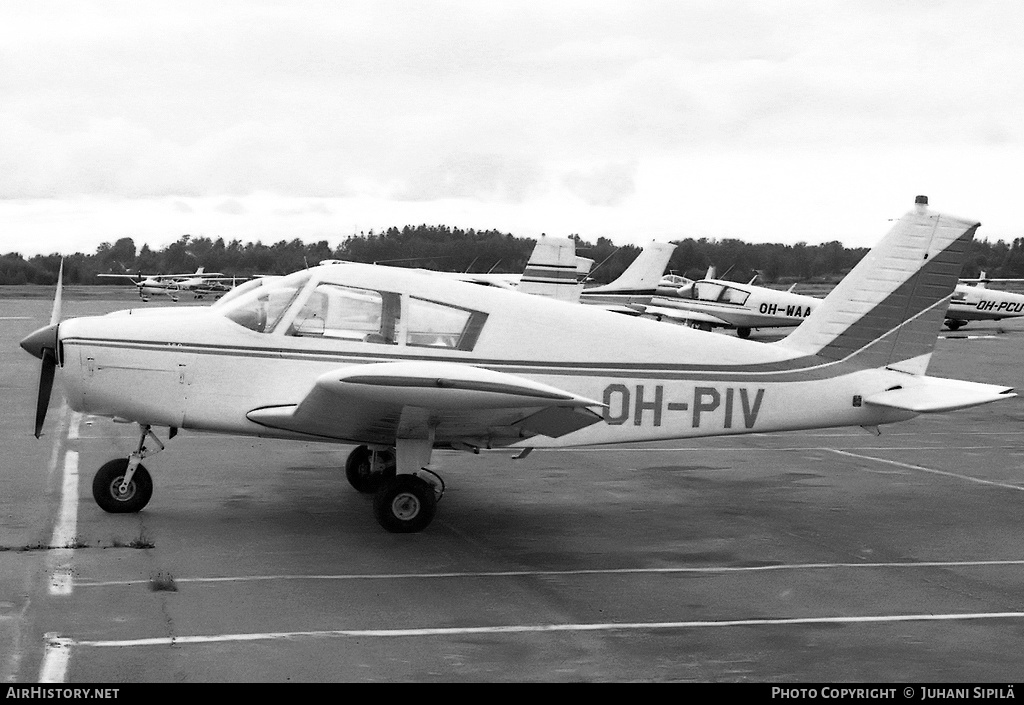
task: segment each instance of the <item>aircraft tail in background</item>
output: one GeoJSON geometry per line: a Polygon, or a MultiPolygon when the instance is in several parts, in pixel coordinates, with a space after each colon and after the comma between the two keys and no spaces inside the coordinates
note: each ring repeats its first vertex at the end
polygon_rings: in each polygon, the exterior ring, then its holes
{"type": "Polygon", "coordinates": [[[619,277],[609,284],[587,288],[582,293],[580,299],[583,303],[600,306],[610,310],[637,315],[642,312],[644,307],[649,304],[656,293],[675,248],[675,243],[650,242],[619,277]]]}
{"type": "Polygon", "coordinates": [[[577,257],[575,251],[575,241],[571,238],[556,237],[541,235],[531,255],[518,285],[518,292],[543,296],[569,302],[578,302],[583,288],[579,270],[584,267],[589,273],[589,267],[587,263],[592,264],[592,260],[577,257]]]}

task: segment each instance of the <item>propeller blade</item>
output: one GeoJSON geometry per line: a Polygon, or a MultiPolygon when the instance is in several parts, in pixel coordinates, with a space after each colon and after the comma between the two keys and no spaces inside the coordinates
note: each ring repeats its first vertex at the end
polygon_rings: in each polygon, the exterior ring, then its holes
{"type": "Polygon", "coordinates": [[[34,436],[39,439],[45,419],[51,396],[57,364],[57,350],[59,343],[59,326],[62,310],[63,259],[62,258],[58,275],[58,280],[49,325],[32,333],[20,342],[21,347],[31,354],[42,359],[36,409],[34,436]]]}
{"type": "Polygon", "coordinates": [[[51,326],[59,322],[61,318],[62,300],[63,257],[60,263],[57,286],[53,305],[51,313],[50,324],[51,326]]]}
{"type": "Polygon", "coordinates": [[[56,364],[55,352],[48,348],[43,350],[35,421],[34,434],[37,439],[39,438],[48,408],[54,380],[56,364]]]}

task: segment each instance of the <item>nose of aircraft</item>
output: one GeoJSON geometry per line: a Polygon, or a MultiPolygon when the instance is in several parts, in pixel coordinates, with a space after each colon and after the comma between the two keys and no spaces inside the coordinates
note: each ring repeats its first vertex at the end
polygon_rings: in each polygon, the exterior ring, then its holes
{"type": "Polygon", "coordinates": [[[57,335],[59,324],[53,324],[48,326],[38,329],[20,341],[20,346],[35,357],[42,359],[44,349],[56,350],[58,340],[57,335]]]}

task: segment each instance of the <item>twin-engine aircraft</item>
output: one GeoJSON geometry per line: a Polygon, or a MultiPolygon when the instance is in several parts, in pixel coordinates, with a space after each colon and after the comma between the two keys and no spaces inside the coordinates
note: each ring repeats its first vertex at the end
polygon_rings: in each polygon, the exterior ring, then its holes
{"type": "Polygon", "coordinates": [[[669,275],[663,279],[657,295],[645,309],[645,314],[660,320],[676,321],[707,331],[717,328],[735,328],[739,337],[748,338],[753,328],[780,327],[794,327],[803,323],[823,300],[813,297],[754,285],[752,281],[746,284],[715,278],[712,269],[704,279],[694,281],[669,275]]]}
{"type": "Polygon", "coordinates": [[[136,310],[60,321],[60,285],[50,324],[23,339],[20,346],[42,360],[35,433],[40,436],[55,374],[72,410],[139,424],[138,449],[99,468],[92,485],[95,500],[107,512],[139,512],[150,501],[154,482],[141,461],[163,447],[153,428],[191,429],[231,434],[356,445],[346,461],[346,477],[357,491],[374,494],[374,515],[391,532],[418,532],[430,524],[445,485],[431,464],[433,449],[519,448],[521,456],[535,448],[620,443],[843,426],[875,427],[923,414],[965,408],[1014,396],[1010,387],[930,377],[926,372],[944,313],[978,222],[930,212],[921,196],[917,204],[793,333],[778,343],[761,343],[401,269],[358,264],[318,266],[270,281],[210,308],[136,310]]]}
{"type": "Polygon", "coordinates": [[[151,296],[165,294],[173,301],[178,302],[181,292],[191,292],[195,299],[202,299],[208,296],[220,296],[233,288],[238,281],[245,281],[245,277],[226,276],[221,273],[205,273],[203,267],[199,267],[195,273],[179,274],[155,274],[146,276],[130,274],[113,274],[105,273],[97,274],[98,277],[113,278],[127,278],[137,287],[140,298],[148,302],[151,296]]]}

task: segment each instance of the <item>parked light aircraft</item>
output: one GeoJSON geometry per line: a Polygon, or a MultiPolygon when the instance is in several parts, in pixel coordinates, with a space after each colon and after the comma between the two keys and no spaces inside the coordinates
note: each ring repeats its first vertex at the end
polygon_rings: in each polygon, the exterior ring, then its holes
{"type": "Polygon", "coordinates": [[[477,284],[515,290],[565,301],[578,301],[583,288],[583,282],[593,266],[593,260],[575,255],[575,242],[572,238],[551,236],[541,234],[522,273],[483,273],[429,272],[462,281],[477,284]]]}
{"type": "Polygon", "coordinates": [[[644,314],[660,320],[666,319],[681,322],[703,330],[710,330],[717,327],[735,328],[740,338],[748,338],[753,328],[778,327],[794,327],[803,323],[821,303],[823,299],[754,285],[752,281],[745,284],[714,278],[713,269],[709,269],[708,275],[703,279],[696,281],[670,275],[663,278],[657,294],[646,308],[644,314]]]}
{"type": "Polygon", "coordinates": [[[204,273],[204,267],[199,267],[195,273],[181,274],[155,274],[147,276],[128,274],[113,274],[105,273],[97,274],[98,277],[113,278],[127,278],[136,286],[143,301],[148,301],[150,296],[164,294],[170,297],[172,301],[177,302],[181,292],[191,292],[196,299],[202,299],[207,296],[218,296],[228,291],[239,281],[246,279],[245,277],[226,276],[220,273],[204,273]],[[230,287],[226,282],[231,282],[230,287]]]}
{"type": "Polygon", "coordinates": [[[579,298],[581,303],[598,306],[611,311],[633,315],[639,315],[649,305],[656,294],[664,272],[675,249],[675,244],[652,241],[643,248],[640,253],[618,278],[608,284],[584,288],[579,298]]]}
{"type": "Polygon", "coordinates": [[[21,347],[42,360],[34,434],[41,432],[55,374],[72,410],[139,424],[137,450],[102,465],[92,483],[94,500],[108,512],[139,512],[152,498],[153,479],[141,461],[164,448],[153,428],[183,429],[355,445],[346,462],[346,475],[357,491],[374,493],[374,516],[388,532],[418,532],[430,523],[445,485],[430,466],[433,449],[522,448],[521,457],[534,448],[632,442],[844,426],[876,427],[922,414],[965,408],[1014,396],[1010,387],[927,376],[928,363],[970,239],[979,223],[931,212],[920,200],[794,332],[781,341],[765,344],[494,288],[482,287],[407,270],[358,264],[316,267],[266,282],[220,306],[185,311],[171,307],[61,320],[59,283],[50,324],[21,340],[21,347]]]}
{"type": "Polygon", "coordinates": [[[946,314],[945,325],[951,330],[957,330],[969,321],[986,320],[997,320],[1024,316],[1024,294],[987,288],[986,284],[992,282],[1021,282],[1021,279],[997,279],[987,278],[983,272],[980,278],[974,279],[960,279],[946,314]]]}

